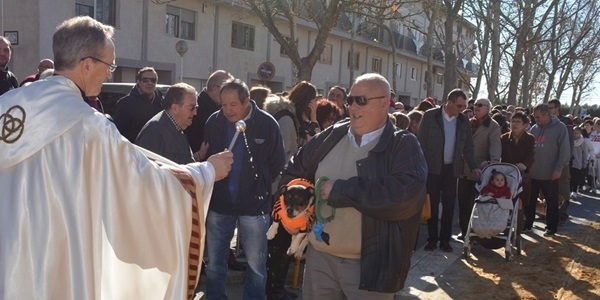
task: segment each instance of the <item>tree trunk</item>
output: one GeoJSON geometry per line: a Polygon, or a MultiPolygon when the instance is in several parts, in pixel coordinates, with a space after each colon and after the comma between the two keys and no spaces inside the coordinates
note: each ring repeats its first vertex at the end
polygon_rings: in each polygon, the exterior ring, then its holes
{"type": "Polygon", "coordinates": [[[457,13],[463,2],[462,0],[456,0],[453,7],[451,0],[444,0],[444,5],[445,3],[447,13],[444,25],[445,30],[444,43],[445,64],[444,75],[444,88],[443,101],[445,101],[449,92],[457,87],[457,59],[454,50],[454,22],[457,18],[457,13]]]}
{"type": "Polygon", "coordinates": [[[488,99],[494,104],[496,96],[499,80],[500,58],[500,0],[491,0],[491,13],[492,17],[491,24],[491,58],[492,62],[489,76],[489,80],[487,84],[488,94],[488,99]]]}

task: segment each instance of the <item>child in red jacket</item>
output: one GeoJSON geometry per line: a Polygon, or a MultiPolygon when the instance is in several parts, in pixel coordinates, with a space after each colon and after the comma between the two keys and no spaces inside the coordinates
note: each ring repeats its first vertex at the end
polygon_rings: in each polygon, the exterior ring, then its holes
{"type": "Polygon", "coordinates": [[[505,184],[507,183],[506,176],[502,172],[498,172],[494,170],[488,184],[481,190],[480,194],[483,196],[491,196],[495,198],[502,198],[511,199],[511,193],[509,187],[505,184]]]}

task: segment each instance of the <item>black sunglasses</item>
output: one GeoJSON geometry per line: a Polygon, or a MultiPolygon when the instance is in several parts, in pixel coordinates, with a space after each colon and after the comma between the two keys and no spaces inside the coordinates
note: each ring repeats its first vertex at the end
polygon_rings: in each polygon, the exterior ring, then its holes
{"type": "Polygon", "coordinates": [[[485,106],[486,108],[487,106],[488,105],[481,103],[477,103],[473,105],[480,108],[485,106]]]}
{"type": "Polygon", "coordinates": [[[143,77],[141,79],[143,83],[147,83],[152,82],[150,83],[155,83],[157,82],[157,78],[153,78],[143,77]]]}
{"type": "Polygon", "coordinates": [[[363,106],[367,104],[369,99],[370,100],[384,98],[387,96],[381,96],[368,98],[365,96],[347,96],[345,102],[347,106],[349,106],[353,104],[355,101],[359,106],[363,106]]]}

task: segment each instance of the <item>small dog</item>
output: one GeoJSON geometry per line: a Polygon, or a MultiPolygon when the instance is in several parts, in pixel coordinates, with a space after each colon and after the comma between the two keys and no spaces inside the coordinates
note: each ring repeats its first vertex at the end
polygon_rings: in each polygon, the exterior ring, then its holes
{"type": "Polygon", "coordinates": [[[267,232],[267,238],[270,240],[274,238],[278,230],[279,224],[282,223],[284,227],[292,236],[292,240],[290,246],[287,251],[287,255],[293,255],[297,258],[301,257],[308,242],[306,235],[310,232],[315,221],[314,214],[314,203],[315,199],[314,188],[310,182],[302,179],[294,179],[289,184],[281,187],[278,192],[279,197],[274,206],[272,214],[273,219],[273,223],[267,232]]]}

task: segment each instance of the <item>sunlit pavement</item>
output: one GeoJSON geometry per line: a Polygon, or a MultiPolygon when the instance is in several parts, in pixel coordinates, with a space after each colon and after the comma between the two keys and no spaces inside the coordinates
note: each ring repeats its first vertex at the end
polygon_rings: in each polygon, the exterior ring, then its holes
{"type": "MultiPolygon", "coordinates": [[[[455,234],[450,242],[454,252],[444,252],[439,249],[430,252],[423,250],[427,237],[427,225],[421,224],[419,231],[418,246],[412,258],[411,268],[405,283],[405,288],[397,293],[394,299],[453,299],[447,292],[452,290],[450,278],[445,278],[454,264],[459,263],[462,255],[462,241],[457,240],[455,234]]],[[[597,220],[600,216],[600,192],[595,195],[587,195],[581,194],[577,200],[572,200],[569,209],[570,218],[566,225],[559,227],[559,235],[568,235],[570,231],[574,230],[570,224],[582,224],[597,220]]],[[[227,293],[230,299],[241,299],[244,286],[243,282],[244,272],[228,271],[227,293]]],[[[543,236],[544,220],[537,220],[534,224],[534,231],[523,235],[524,247],[526,252],[527,243],[534,243],[543,236]]],[[[300,272],[300,281],[298,289],[291,289],[293,266],[292,262],[287,279],[287,289],[297,294],[297,299],[301,299],[302,272],[300,272]]],[[[482,247],[474,246],[473,251],[475,255],[485,256],[481,259],[503,259],[503,255],[487,255],[485,251],[494,252],[482,247]]],[[[456,234],[460,232],[458,224],[458,210],[456,208],[452,233],[456,234]]]]}

